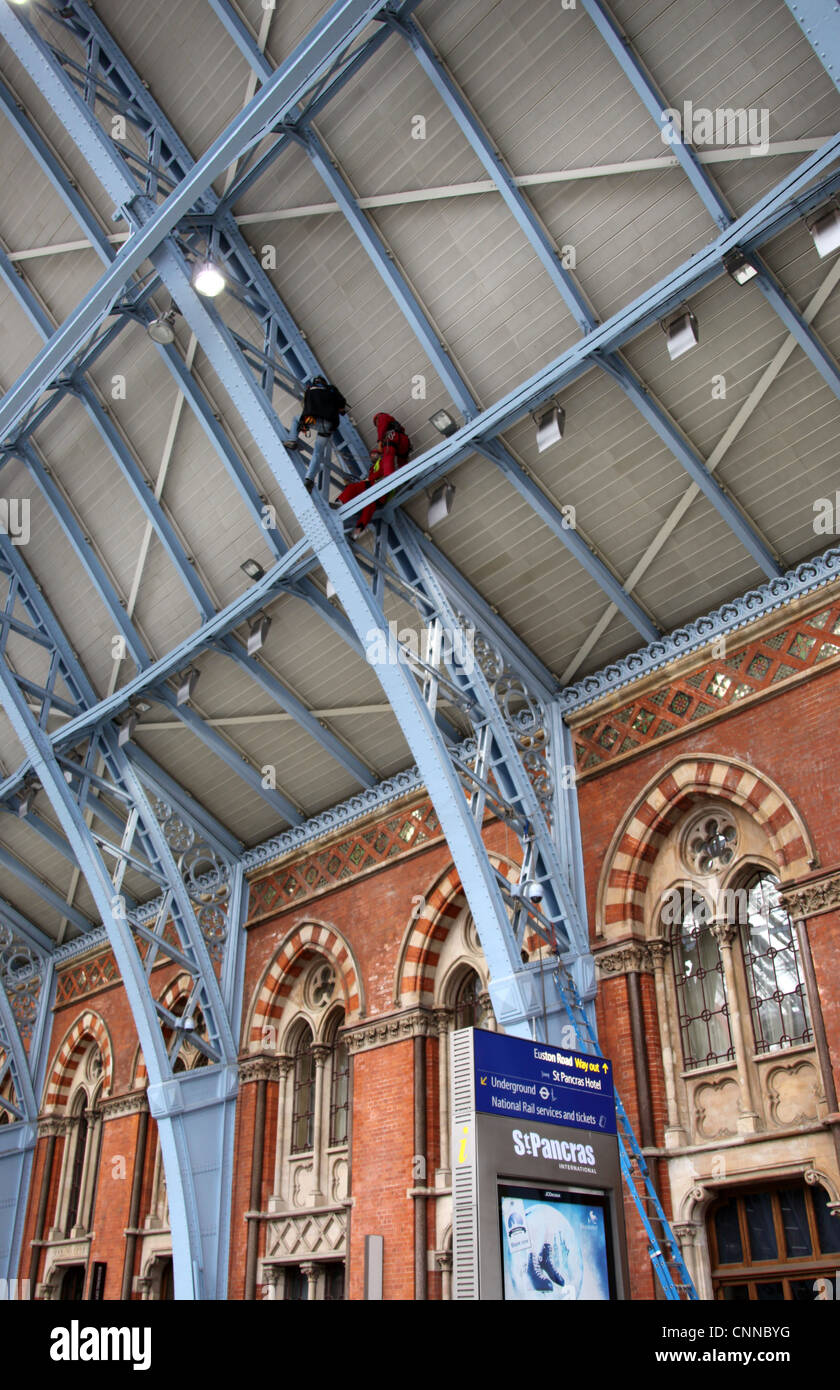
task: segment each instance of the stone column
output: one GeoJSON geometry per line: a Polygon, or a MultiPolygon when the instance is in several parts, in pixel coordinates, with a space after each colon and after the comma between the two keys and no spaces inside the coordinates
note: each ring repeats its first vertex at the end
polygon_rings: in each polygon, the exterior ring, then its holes
{"type": "Polygon", "coordinates": [[[80,1228],[84,1231],[88,1231],[92,1224],[93,1215],[92,1208],[92,1198],[96,1182],[101,1138],[102,1116],[98,1110],[92,1109],[87,1111],[88,1126],[82,1186],[79,1202],[77,1220],[80,1228]]]}
{"type": "MultiPolygon", "coordinates": [[[[690,1276],[701,1297],[709,1282],[707,1269],[701,1267],[701,1253],[698,1247],[701,1242],[702,1226],[694,1220],[671,1225],[690,1276]]],[[[711,1296],[710,1289],[707,1296],[711,1296]]]]}
{"type": "Polygon", "coordinates": [[[317,1263],[311,1262],[307,1262],[300,1265],[302,1274],[307,1278],[307,1287],[308,1301],[316,1301],[317,1297],[317,1290],[319,1274],[319,1267],[317,1263]]]}
{"type": "Polygon", "coordinates": [[[452,1013],[450,1009],[440,1008],[434,1011],[434,1025],[438,1041],[439,1128],[440,1132],[440,1153],[439,1170],[444,1186],[449,1182],[450,1156],[450,1135],[451,1123],[449,1109],[449,1039],[452,1013]]]}
{"type": "Polygon", "coordinates": [[[488,991],[483,991],[478,997],[478,1006],[479,1026],[484,1029],[494,1032],[498,1030],[497,1022],[494,1015],[491,997],[488,991]]]}
{"type": "Polygon", "coordinates": [[[689,1140],[681,1120],[677,1090],[680,1052],[674,1041],[671,1026],[670,993],[665,979],[666,962],[671,958],[670,944],[664,940],[657,940],[650,943],[649,949],[654,973],[654,981],[661,1040],[667,1119],[664,1138],[666,1148],[683,1147],[689,1140]]]}
{"type": "Polygon", "coordinates": [[[262,1283],[271,1289],[271,1293],[268,1301],[277,1301],[277,1288],[280,1272],[279,1266],[272,1264],[264,1264],[262,1270],[262,1283]]]}
{"type": "Polygon", "coordinates": [[[443,1301],[451,1301],[451,1281],[453,1257],[451,1251],[441,1251],[435,1253],[435,1261],[437,1266],[441,1273],[442,1283],[441,1297],[443,1301]]]}
{"type": "Polygon", "coordinates": [[[763,1127],[754,1091],[754,1078],[750,1060],[752,1050],[749,1045],[745,1025],[744,1015],[741,1007],[742,993],[735,961],[733,947],[739,933],[738,925],[725,921],[715,921],[710,926],[719,944],[723,967],[733,1044],[736,1056],[736,1065],[739,1084],[739,1108],[738,1129],[740,1133],[756,1133],[763,1127]]]}
{"type": "Polygon", "coordinates": [[[288,1084],[288,1077],[293,1067],[294,1058],[287,1054],[281,1054],[277,1059],[278,1089],[277,1118],[274,1170],[272,1189],[273,1194],[269,1199],[269,1211],[281,1210],[286,1200],[283,1178],[284,1146],[285,1140],[285,1119],[288,1084]]]}
{"type": "Polygon", "coordinates": [[[324,1110],[329,1101],[329,1096],[325,1096],[324,1080],[326,1063],[332,1052],[331,1047],[323,1044],[315,1044],[312,1049],[316,1067],[313,1124],[313,1159],[311,1204],[317,1206],[325,1201],[325,1196],[322,1190],[322,1138],[324,1126],[324,1110]]]}

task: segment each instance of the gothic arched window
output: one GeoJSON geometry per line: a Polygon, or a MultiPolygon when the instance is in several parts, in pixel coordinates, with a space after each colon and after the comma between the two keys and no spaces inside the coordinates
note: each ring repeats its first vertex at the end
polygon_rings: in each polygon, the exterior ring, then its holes
{"type": "Polygon", "coordinates": [[[313,1139],[316,1065],[313,1050],[313,1034],[309,1025],[304,1025],[298,1034],[294,1052],[293,1100],[291,1148],[292,1153],[309,1151],[312,1147],[313,1139]]]}
{"type": "Polygon", "coordinates": [[[741,936],[747,979],[750,1007],[757,1051],[761,1053],[810,1041],[812,1037],[806,996],[799,965],[796,932],[781,901],[777,880],[766,871],[757,870],[745,881],[746,909],[741,926],[741,936]]]}
{"type": "Polygon", "coordinates": [[[462,977],[456,989],[453,1001],[453,1030],[480,1026],[480,996],[482,989],[480,978],[474,970],[470,970],[462,977]]]}
{"type": "Polygon", "coordinates": [[[695,893],[687,900],[679,926],[675,928],[674,963],[680,1024],[686,1068],[695,1068],[734,1058],[725,977],[718,941],[709,924],[708,908],[704,898],[695,893]]]}

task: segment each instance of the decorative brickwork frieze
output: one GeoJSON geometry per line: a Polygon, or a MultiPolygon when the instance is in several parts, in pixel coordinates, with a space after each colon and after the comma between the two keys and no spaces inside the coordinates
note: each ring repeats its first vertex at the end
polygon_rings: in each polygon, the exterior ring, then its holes
{"type": "Polygon", "coordinates": [[[786,627],[764,633],[742,646],[693,670],[684,671],[657,686],[648,686],[633,699],[587,719],[580,716],[573,719],[576,770],[581,778],[673,736],[790,682],[807,672],[840,662],[840,597],[817,612],[793,618],[786,627]]]}
{"type": "Polygon", "coordinates": [[[400,809],[387,818],[378,820],[324,846],[310,850],[307,854],[286,862],[250,884],[249,922],[276,913],[287,907],[305,901],[442,838],[438,819],[430,800],[425,800],[400,809]]]}

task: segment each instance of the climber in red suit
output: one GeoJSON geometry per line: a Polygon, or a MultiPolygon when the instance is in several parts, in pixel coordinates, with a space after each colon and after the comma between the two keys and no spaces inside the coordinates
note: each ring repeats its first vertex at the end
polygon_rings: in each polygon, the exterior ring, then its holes
{"type": "MultiPolygon", "coordinates": [[[[411,454],[411,442],[398,421],[392,415],[382,412],[374,416],[373,422],[377,430],[377,446],[370,454],[372,464],[366,480],[359,480],[349,483],[331,505],[337,507],[361,495],[372,485],[382,478],[390,476],[411,454]]],[[[360,514],[352,539],[358,539],[369,524],[378,504],[374,502],[365,506],[360,514]]]]}

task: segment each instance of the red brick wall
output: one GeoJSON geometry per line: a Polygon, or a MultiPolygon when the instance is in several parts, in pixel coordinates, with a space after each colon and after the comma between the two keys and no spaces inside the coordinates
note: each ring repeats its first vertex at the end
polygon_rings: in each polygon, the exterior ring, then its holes
{"type": "Polygon", "coordinates": [[[120,1297],[125,1251],[125,1229],[129,1224],[130,1200],[139,1113],[112,1117],[103,1123],[98,1182],[91,1228],[94,1233],[90,1253],[89,1275],[94,1262],[101,1261],[107,1264],[104,1292],[105,1299],[116,1299],[120,1297]]]}
{"type": "Polygon", "coordinates": [[[405,1194],[413,1185],[412,1161],[414,1153],[413,1130],[413,1041],[409,1039],[354,1056],[354,1078],[352,1161],[354,1183],[350,1257],[350,1299],[362,1299],[364,1288],[364,1235],[384,1236],[384,1276],[383,1295],[386,1300],[411,1300],[414,1296],[414,1201],[405,1194]]]}

